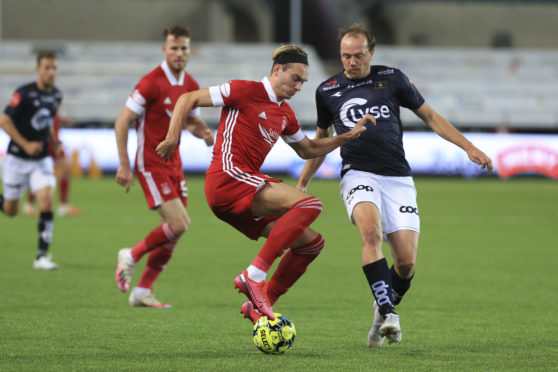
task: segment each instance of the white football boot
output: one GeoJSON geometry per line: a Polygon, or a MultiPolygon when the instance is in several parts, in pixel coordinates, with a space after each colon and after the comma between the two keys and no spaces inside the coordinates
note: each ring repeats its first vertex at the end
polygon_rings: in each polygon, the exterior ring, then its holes
{"type": "Polygon", "coordinates": [[[115,275],[115,279],[118,287],[122,292],[127,292],[130,288],[132,276],[135,268],[135,262],[134,262],[128,258],[132,248],[124,248],[119,251],[118,256],[117,263],[117,267],[115,275]]]}
{"type": "Polygon", "coordinates": [[[156,299],[151,291],[144,291],[141,295],[136,295],[136,291],[132,290],[129,298],[129,302],[130,306],[135,307],[140,307],[163,308],[169,308],[173,307],[170,304],[162,303],[156,299]]]}
{"type": "Polygon", "coordinates": [[[380,328],[380,334],[388,339],[389,344],[396,343],[400,343],[402,338],[401,328],[399,321],[399,315],[391,313],[386,314],[384,322],[380,328]]]}
{"type": "Polygon", "coordinates": [[[34,261],[33,265],[33,269],[38,270],[53,270],[58,268],[58,264],[52,262],[52,256],[50,254],[42,256],[34,261]]]}
{"type": "Polygon", "coordinates": [[[367,344],[369,348],[374,348],[381,347],[384,342],[384,336],[380,334],[380,327],[383,325],[385,318],[380,314],[378,305],[374,300],[374,316],[373,323],[368,335],[367,344]]]}

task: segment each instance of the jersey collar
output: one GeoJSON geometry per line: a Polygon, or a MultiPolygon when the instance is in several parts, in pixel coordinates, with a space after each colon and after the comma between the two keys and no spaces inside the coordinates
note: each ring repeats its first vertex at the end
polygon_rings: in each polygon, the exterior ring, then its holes
{"type": "Polygon", "coordinates": [[[271,101],[278,104],[279,105],[283,105],[281,104],[285,101],[278,101],[276,96],[275,92],[274,92],[270,82],[269,81],[268,77],[264,77],[261,81],[262,82],[270,100],[271,101]]]}
{"type": "Polygon", "coordinates": [[[180,76],[178,80],[176,80],[169,67],[166,60],[165,59],[161,65],[161,66],[170,84],[174,86],[179,85],[183,85],[184,82],[185,70],[182,71],[180,76]]]}

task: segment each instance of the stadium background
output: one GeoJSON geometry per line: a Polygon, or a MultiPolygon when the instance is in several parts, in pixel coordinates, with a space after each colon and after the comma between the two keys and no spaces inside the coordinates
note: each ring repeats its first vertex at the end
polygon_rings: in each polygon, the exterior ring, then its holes
{"type": "MultiPolygon", "coordinates": [[[[64,129],[62,135],[68,153],[73,153],[82,170],[88,171],[92,163],[107,173],[115,171],[117,163],[111,128],[128,95],[139,78],[162,61],[160,33],[168,24],[187,24],[192,30],[193,51],[187,68],[203,88],[236,78],[259,80],[270,71],[270,52],[281,43],[302,43],[310,52],[311,75],[303,90],[290,103],[310,136],[315,121],[314,94],[315,87],[328,76],[340,70],[336,37],[338,28],[361,20],[369,25],[378,41],[373,62],[401,68],[415,83],[429,104],[469,136],[495,160],[497,174],[505,177],[516,174],[542,174],[554,178],[558,176],[558,44],[554,36],[558,33],[558,1],[365,1],[303,0],[282,1],[204,0],[114,0],[2,0],[0,36],[0,102],[7,102],[13,90],[23,82],[34,79],[34,52],[42,48],[60,51],[60,72],[57,84],[66,95],[61,114],[75,121],[74,129],[64,129]]],[[[465,154],[435,139],[435,134],[416,134],[428,130],[411,111],[401,110],[405,129],[405,148],[415,174],[478,175],[474,168],[468,167],[465,154]],[[452,156],[440,156],[448,150],[452,156]]],[[[280,141],[264,166],[265,171],[297,174],[300,164],[295,153],[280,141]]],[[[185,171],[203,172],[212,154],[185,133],[181,153],[191,162],[185,162],[185,171]]],[[[338,174],[339,154],[334,151],[329,157],[319,176],[330,177],[338,174]]],[[[217,127],[220,110],[203,108],[203,116],[212,127],[217,127]]],[[[5,151],[7,137],[0,135],[0,157],[5,151]]],[[[135,152],[134,137],[130,141],[130,155],[135,152]]]]}
{"type": "MultiPolygon", "coordinates": [[[[16,86],[34,79],[35,50],[56,48],[60,53],[58,86],[65,92],[63,115],[75,120],[75,129],[62,129],[63,139],[76,159],[75,175],[108,173],[105,178],[74,177],[69,200],[82,208],[81,216],[57,218],[51,250],[60,269],[54,272],[41,272],[30,269],[36,244],[37,219],[23,215],[10,219],[0,215],[0,371],[209,371],[370,371],[539,371],[558,370],[556,255],[557,190],[558,118],[558,1],[499,1],[228,0],[0,0],[0,105],[5,105],[16,86]],[[291,101],[306,130],[312,131],[315,119],[313,97],[317,83],[341,69],[337,56],[336,28],[361,20],[369,23],[378,41],[374,62],[397,66],[409,75],[435,109],[442,113],[497,162],[499,153],[506,160],[505,181],[493,176],[479,177],[461,151],[429,131],[408,112],[404,113],[406,150],[415,174],[438,174],[444,177],[416,177],[422,227],[417,272],[412,289],[398,308],[402,318],[403,344],[369,351],[365,343],[371,320],[371,296],[360,267],[360,240],[339,199],[337,180],[314,180],[309,191],[323,202],[325,210],[312,226],[326,236],[326,248],[302,279],[274,308],[294,319],[298,338],[292,351],[280,358],[267,358],[252,345],[250,324],[237,313],[244,298],[232,290],[232,279],[250,260],[263,242],[251,242],[229,226],[216,219],[205,202],[203,172],[210,152],[201,142],[184,138],[181,148],[187,169],[189,191],[188,210],[194,222],[156,286],[158,299],[174,304],[168,311],[132,308],[113,283],[117,250],[136,241],[159,222],[157,214],[147,212],[143,193],[137,182],[127,195],[113,180],[116,151],[112,125],[137,80],[162,61],[160,32],[174,22],[190,26],[193,34],[193,53],[187,69],[206,87],[232,78],[261,79],[270,69],[270,52],[281,43],[301,41],[310,52],[311,79],[291,101]]],[[[282,162],[295,154],[280,141],[275,148],[287,151],[267,166],[274,172],[294,172],[301,163],[282,162]]],[[[337,177],[338,155],[332,154],[322,176],[337,177]]],[[[217,125],[218,109],[202,112],[211,126],[217,125]]],[[[0,130],[0,159],[6,150],[6,135],[0,130]]],[[[129,150],[133,153],[135,135],[132,129],[129,150]]],[[[137,266],[134,282],[143,269],[144,261],[137,266]]],[[[292,186],[296,179],[283,177],[292,186]]]]}

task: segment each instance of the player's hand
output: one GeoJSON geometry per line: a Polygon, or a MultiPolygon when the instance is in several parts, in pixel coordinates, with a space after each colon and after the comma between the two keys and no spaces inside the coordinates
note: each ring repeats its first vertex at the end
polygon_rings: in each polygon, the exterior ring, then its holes
{"type": "Polygon", "coordinates": [[[176,147],[178,143],[177,142],[173,142],[171,141],[167,138],[158,145],[156,149],[156,153],[162,158],[163,158],[165,162],[169,159],[176,147]]]}
{"type": "Polygon", "coordinates": [[[124,187],[125,187],[125,192],[128,193],[131,185],[133,185],[134,180],[133,175],[133,173],[129,167],[124,167],[120,166],[117,171],[116,176],[116,182],[120,185],[124,187]]]}
{"type": "Polygon", "coordinates": [[[58,158],[62,153],[62,142],[58,140],[55,140],[52,145],[52,147],[55,157],[58,158]]]}
{"type": "Polygon", "coordinates": [[[214,143],[214,131],[209,128],[207,128],[204,132],[202,136],[207,146],[212,146],[214,143]]]}
{"type": "Polygon", "coordinates": [[[42,142],[38,141],[29,141],[23,146],[23,150],[29,155],[36,155],[40,153],[43,149],[44,148],[44,144],[42,142]]]}
{"type": "Polygon", "coordinates": [[[481,169],[485,169],[486,168],[488,172],[493,172],[493,165],[492,161],[489,157],[476,147],[473,147],[467,151],[467,154],[470,160],[480,165],[481,165],[481,169]]]}
{"type": "Polygon", "coordinates": [[[347,132],[351,138],[352,139],[358,138],[363,132],[367,130],[368,129],[364,126],[369,122],[376,126],[376,119],[373,115],[369,114],[367,114],[357,122],[351,131],[347,132]]]}

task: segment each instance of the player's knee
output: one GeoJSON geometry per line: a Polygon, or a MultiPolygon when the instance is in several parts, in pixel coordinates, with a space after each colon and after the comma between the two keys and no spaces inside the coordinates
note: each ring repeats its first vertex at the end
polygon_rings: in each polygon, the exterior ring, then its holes
{"type": "Polygon", "coordinates": [[[414,274],[415,268],[415,262],[412,260],[406,260],[399,262],[395,263],[395,267],[397,271],[398,275],[399,275],[404,279],[406,279],[410,277],[414,274]]]}
{"type": "Polygon", "coordinates": [[[170,225],[174,233],[177,237],[177,238],[183,234],[189,229],[190,225],[190,220],[188,219],[179,219],[181,220],[173,221],[170,224],[170,225]]]}
{"type": "Polygon", "coordinates": [[[6,209],[2,212],[4,212],[6,216],[10,217],[14,217],[18,214],[18,210],[17,209],[13,210],[9,209],[6,209]]]}
{"type": "Polygon", "coordinates": [[[377,250],[377,249],[381,249],[383,241],[383,236],[382,238],[381,230],[377,229],[370,229],[364,234],[363,235],[363,245],[365,248],[377,250]]]}

